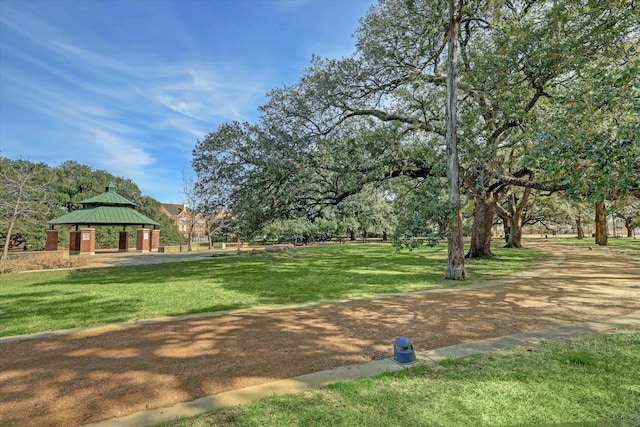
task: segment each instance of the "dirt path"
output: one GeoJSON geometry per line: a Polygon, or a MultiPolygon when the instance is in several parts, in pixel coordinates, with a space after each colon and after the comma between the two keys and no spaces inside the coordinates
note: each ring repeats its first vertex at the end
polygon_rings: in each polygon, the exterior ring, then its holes
{"type": "Polygon", "coordinates": [[[98,330],[59,337],[0,344],[0,426],[74,426],[125,415],[235,389],[340,366],[391,357],[393,340],[399,335],[409,335],[418,351],[465,342],[590,320],[606,319],[640,309],[640,259],[614,255],[603,251],[554,247],[563,262],[540,275],[489,288],[448,291],[316,306],[294,309],[232,314],[216,317],[132,327],[113,331],[98,330]]]}

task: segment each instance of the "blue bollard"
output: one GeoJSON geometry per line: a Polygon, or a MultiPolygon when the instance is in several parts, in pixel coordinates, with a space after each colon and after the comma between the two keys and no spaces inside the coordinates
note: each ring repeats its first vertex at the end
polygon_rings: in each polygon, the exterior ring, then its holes
{"type": "Polygon", "coordinates": [[[393,360],[398,363],[404,364],[408,364],[416,362],[416,357],[414,349],[411,341],[408,337],[404,336],[400,336],[395,340],[394,349],[394,356],[393,360]]]}

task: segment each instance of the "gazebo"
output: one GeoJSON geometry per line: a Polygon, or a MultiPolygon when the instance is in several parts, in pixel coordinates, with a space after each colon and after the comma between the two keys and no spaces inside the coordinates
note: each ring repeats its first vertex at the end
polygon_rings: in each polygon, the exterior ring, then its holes
{"type": "Polygon", "coordinates": [[[79,202],[84,207],[47,222],[50,228],[47,232],[45,250],[50,251],[57,250],[58,242],[58,231],[54,229],[56,225],[70,225],[76,228],[70,232],[69,247],[69,253],[73,255],[95,254],[95,230],[94,226],[122,226],[124,230],[120,231],[118,250],[122,252],[128,251],[129,243],[129,234],[125,226],[141,226],[137,231],[136,242],[136,250],[144,252],[157,251],[159,246],[160,236],[159,223],[135,210],[136,204],[119,195],[116,191],[116,186],[114,182],[109,182],[104,193],[79,202]]]}

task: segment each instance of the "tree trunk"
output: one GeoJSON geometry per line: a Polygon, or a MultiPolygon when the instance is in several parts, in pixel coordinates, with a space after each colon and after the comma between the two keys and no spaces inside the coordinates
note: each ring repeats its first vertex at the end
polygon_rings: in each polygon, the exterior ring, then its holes
{"type": "Polygon", "coordinates": [[[522,248],[522,217],[519,215],[515,216],[509,218],[509,231],[506,247],[509,248],[522,248]]]}
{"type": "Polygon", "coordinates": [[[188,252],[192,252],[192,248],[193,232],[193,225],[190,225],[188,235],[187,253],[188,252]]]}
{"type": "Polygon", "coordinates": [[[493,220],[495,216],[496,206],[496,200],[492,194],[485,197],[474,196],[475,205],[474,214],[474,221],[471,242],[471,247],[466,256],[468,258],[480,258],[493,256],[491,249],[491,244],[493,220]]]}
{"type": "Polygon", "coordinates": [[[595,207],[595,244],[605,246],[609,243],[608,242],[607,219],[605,210],[606,208],[604,200],[596,202],[595,207]]]}
{"type": "Polygon", "coordinates": [[[463,0],[459,0],[461,9],[457,10],[454,0],[449,1],[449,31],[447,70],[446,132],[447,172],[447,179],[449,202],[456,210],[456,217],[451,221],[448,242],[448,261],[445,279],[452,280],[464,280],[466,275],[464,265],[464,246],[462,216],[459,206],[460,195],[459,174],[459,166],[457,146],[457,50],[458,34],[462,11],[463,0]]]}
{"type": "MultiPolygon", "coordinates": [[[[516,197],[516,194],[512,191],[508,198],[508,211],[496,202],[496,209],[498,214],[504,219],[508,229],[506,248],[522,248],[522,226],[528,217],[528,214],[525,214],[525,209],[531,196],[531,188],[525,188],[519,201],[516,197]]],[[[533,173],[529,173],[529,181],[534,179],[533,173]]]]}
{"type": "Polygon", "coordinates": [[[464,250],[463,227],[461,210],[457,210],[455,220],[452,221],[451,233],[448,238],[448,264],[445,279],[452,280],[466,280],[466,274],[464,264],[464,250]]]}
{"type": "Polygon", "coordinates": [[[9,247],[11,240],[11,236],[19,214],[19,209],[21,201],[22,201],[21,192],[20,192],[13,205],[13,210],[11,218],[10,216],[9,224],[6,230],[6,234],[1,257],[0,255],[0,260],[7,260],[9,247]]]}
{"type": "Polygon", "coordinates": [[[625,223],[624,225],[627,231],[627,236],[628,238],[632,238],[633,236],[633,232],[634,228],[631,223],[631,218],[625,218],[625,223]]]}
{"type": "Polygon", "coordinates": [[[580,214],[578,214],[578,215],[576,218],[577,238],[580,239],[584,239],[584,231],[580,214]]]}
{"type": "Polygon", "coordinates": [[[509,221],[510,220],[506,217],[504,216],[502,217],[503,223],[505,244],[507,244],[509,241],[509,236],[511,232],[511,227],[509,221]]]}
{"type": "Polygon", "coordinates": [[[0,260],[4,260],[3,261],[8,259],[8,251],[10,243],[10,235],[8,232],[4,242],[1,257],[0,255],[0,260]]]}

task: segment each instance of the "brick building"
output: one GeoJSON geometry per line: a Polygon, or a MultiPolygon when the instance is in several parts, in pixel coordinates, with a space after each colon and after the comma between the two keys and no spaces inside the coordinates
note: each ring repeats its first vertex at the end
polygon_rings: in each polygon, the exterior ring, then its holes
{"type": "MultiPolygon", "coordinates": [[[[189,238],[189,228],[191,223],[192,215],[191,210],[184,204],[161,204],[161,209],[163,213],[174,220],[178,230],[184,237],[189,238]]],[[[194,220],[193,240],[198,241],[207,239],[207,233],[206,220],[201,213],[196,213],[194,220]]]]}

